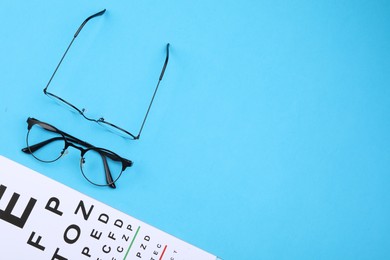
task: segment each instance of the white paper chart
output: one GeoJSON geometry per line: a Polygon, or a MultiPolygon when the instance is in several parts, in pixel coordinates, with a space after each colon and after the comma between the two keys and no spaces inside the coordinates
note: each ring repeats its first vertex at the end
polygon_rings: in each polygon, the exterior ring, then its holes
{"type": "Polygon", "coordinates": [[[215,260],[219,258],[123,213],[95,200],[49,178],[4,157],[0,155],[0,259],[15,260],[27,259],[76,260],[117,260],[121,259],[154,260],[215,260]]]}

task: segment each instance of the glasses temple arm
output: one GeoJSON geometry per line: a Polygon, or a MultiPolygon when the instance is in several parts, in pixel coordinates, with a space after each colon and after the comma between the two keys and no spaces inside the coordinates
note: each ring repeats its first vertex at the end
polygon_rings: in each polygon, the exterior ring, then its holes
{"type": "Polygon", "coordinates": [[[56,73],[63,61],[65,57],[73,43],[76,38],[82,29],[88,21],[95,17],[103,15],[105,13],[106,9],[103,10],[90,16],[86,19],[84,21],[80,26],[74,35],[74,36],[67,48],[60,60],[48,82],[46,86],[43,91],[46,95],[47,89],[49,86],[56,73]]]}
{"type": "Polygon", "coordinates": [[[57,65],[46,86],[43,90],[44,94],[48,93],[47,92],[47,89],[49,86],[57,71],[62,63],[62,62],[64,59],[68,51],[73,43],[75,39],[76,38],[73,38],[60,60],[60,61],[57,65]]]}
{"type": "Polygon", "coordinates": [[[48,144],[58,140],[63,140],[63,138],[61,137],[54,137],[38,143],[31,146],[28,146],[22,149],[22,152],[29,154],[33,153],[48,144]]]}
{"type": "Polygon", "coordinates": [[[167,66],[169,58],[169,48],[170,44],[168,43],[166,47],[166,58],[162,69],[159,79],[160,82],[162,80],[167,66]]]}
{"type": "Polygon", "coordinates": [[[74,35],[74,38],[76,38],[82,29],[88,21],[98,16],[100,16],[104,14],[106,10],[107,9],[103,9],[103,10],[90,16],[84,20],[84,21],[80,26],[74,35]]]}
{"type": "Polygon", "coordinates": [[[139,139],[145,123],[149,113],[155,97],[158,90],[158,88],[162,79],[163,79],[164,74],[169,60],[169,48],[170,44],[168,43],[166,46],[166,57],[162,70],[160,74],[159,79],[152,97],[150,102],[146,113],[142,123],[138,134],[135,138],[135,139],[139,139]]]}
{"type": "Polygon", "coordinates": [[[114,189],[116,188],[116,186],[112,177],[112,175],[107,162],[106,155],[103,155],[101,152],[100,155],[103,161],[104,168],[106,179],[106,183],[107,181],[108,186],[114,189]]]}

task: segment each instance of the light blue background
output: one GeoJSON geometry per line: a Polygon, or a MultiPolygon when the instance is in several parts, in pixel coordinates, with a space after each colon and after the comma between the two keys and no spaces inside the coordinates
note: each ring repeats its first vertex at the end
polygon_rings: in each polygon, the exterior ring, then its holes
{"type": "Polygon", "coordinates": [[[225,259],[390,259],[390,51],[390,2],[386,1],[173,1],[37,1],[3,0],[0,4],[0,153],[39,172],[225,259]],[[36,117],[97,146],[108,148],[136,162],[120,180],[116,190],[94,187],[84,180],[79,170],[77,150],[70,150],[69,154],[55,164],[42,164],[19,150],[25,145],[28,116],[36,117]],[[106,14],[89,22],[73,46],[51,87],[51,91],[83,107],[92,115],[104,115],[106,119],[135,132],[140,124],[165,58],[165,43],[171,42],[170,62],[140,141],[129,141],[117,136],[65,109],[43,95],[42,90],[77,28],[86,17],[106,7],[106,14]]]}

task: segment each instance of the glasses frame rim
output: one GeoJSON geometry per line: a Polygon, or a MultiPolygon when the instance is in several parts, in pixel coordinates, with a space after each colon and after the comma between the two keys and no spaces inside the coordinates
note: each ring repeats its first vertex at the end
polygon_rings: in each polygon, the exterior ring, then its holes
{"type": "Polygon", "coordinates": [[[107,126],[112,127],[119,131],[123,133],[125,138],[127,137],[133,140],[138,140],[140,137],[142,132],[148,116],[155,97],[160,84],[162,80],[169,61],[169,51],[170,43],[166,43],[166,57],[156,86],[147,110],[137,135],[131,133],[123,128],[116,125],[112,123],[107,121],[102,117],[96,119],[85,115],[85,109],[79,109],[74,105],[59,96],[52,93],[47,90],[51,83],[58,70],[74,41],[88,21],[98,16],[102,15],[107,11],[104,8],[103,10],[87,17],[78,28],[71,41],[60,60],[43,91],[45,95],[53,97],[66,104],[75,110],[87,120],[93,122],[100,124],[104,124],[107,126]]]}
{"type": "MultiPolygon", "coordinates": [[[[26,136],[26,143],[27,147],[30,152],[30,154],[37,160],[46,163],[50,163],[54,162],[58,160],[63,156],[64,152],[66,149],[66,138],[61,134],[63,133],[56,133],[62,136],[62,140],[64,145],[62,150],[60,154],[56,159],[52,160],[42,160],[41,158],[37,157],[33,151],[31,151],[29,143],[29,138],[30,130],[32,129],[29,129],[26,136]]],[[[32,124],[31,128],[33,126],[32,124]]]]}
{"type": "Polygon", "coordinates": [[[106,186],[110,186],[110,184],[114,184],[122,175],[122,174],[127,167],[125,167],[122,161],[122,168],[120,172],[116,178],[112,178],[111,170],[108,167],[108,172],[107,173],[106,167],[107,167],[105,162],[104,164],[105,170],[106,180],[110,178],[112,181],[108,184],[99,184],[94,182],[90,180],[84,172],[82,165],[83,165],[82,162],[85,158],[84,159],[84,155],[88,153],[88,151],[92,151],[93,150],[98,152],[99,151],[104,151],[110,153],[119,157],[120,159],[120,156],[109,150],[104,148],[91,147],[91,148],[84,149],[82,152],[82,155],[80,159],[80,170],[84,178],[89,182],[94,185],[102,187],[106,186]],[[95,149],[99,149],[98,151],[95,149]]]}
{"type": "Polygon", "coordinates": [[[80,151],[80,169],[84,178],[89,182],[97,186],[108,186],[112,188],[116,188],[115,182],[121,177],[126,168],[133,166],[133,161],[127,159],[120,156],[114,152],[105,148],[96,147],[90,144],[62,131],[48,123],[30,117],[27,119],[28,129],[26,138],[26,142],[27,146],[21,150],[24,152],[31,154],[36,160],[46,163],[51,163],[56,161],[62,157],[64,153],[69,147],[73,147],[80,151]],[[64,143],[64,147],[62,151],[60,156],[56,159],[51,161],[47,161],[40,159],[34,155],[35,149],[37,150],[45,146],[46,142],[50,143],[52,139],[48,139],[39,143],[33,145],[29,145],[28,138],[31,129],[34,125],[38,125],[44,129],[44,130],[53,132],[60,135],[64,143]],[[81,163],[84,158],[83,156],[89,151],[93,150],[101,154],[103,162],[105,169],[107,184],[100,184],[92,182],[89,178],[87,178],[82,168],[82,164],[81,163]],[[106,163],[106,157],[113,159],[114,158],[123,165],[120,173],[117,178],[113,179],[109,168],[106,163]],[[87,148],[84,148],[77,145],[79,145],[83,146],[87,148]],[[109,178],[111,180],[109,183],[109,178]]]}

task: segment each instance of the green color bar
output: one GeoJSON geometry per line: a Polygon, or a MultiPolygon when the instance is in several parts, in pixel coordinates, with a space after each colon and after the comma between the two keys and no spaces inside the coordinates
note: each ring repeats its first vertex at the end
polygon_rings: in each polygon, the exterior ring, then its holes
{"type": "Polygon", "coordinates": [[[124,260],[126,259],[131,248],[137,236],[140,229],[140,225],[137,229],[135,234],[131,242],[131,244],[130,244],[128,249],[123,259],[124,260]]]}

